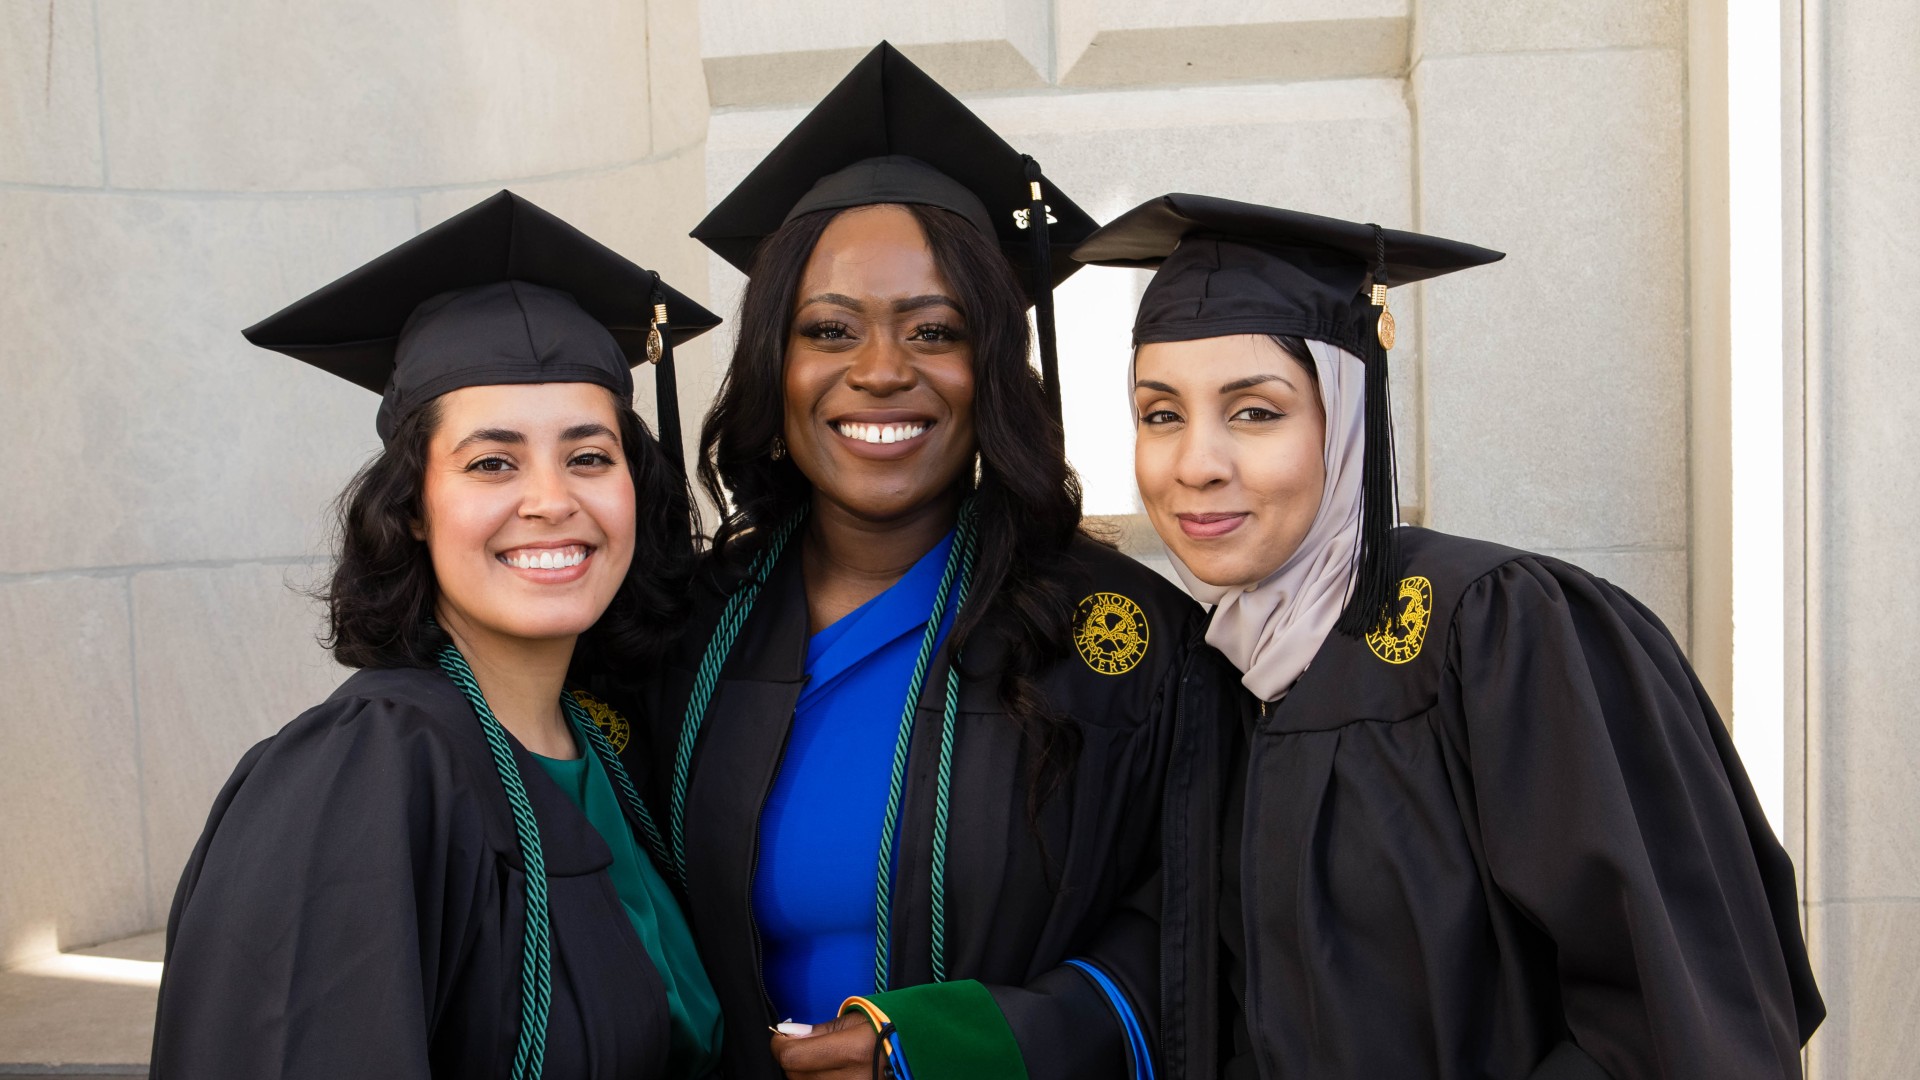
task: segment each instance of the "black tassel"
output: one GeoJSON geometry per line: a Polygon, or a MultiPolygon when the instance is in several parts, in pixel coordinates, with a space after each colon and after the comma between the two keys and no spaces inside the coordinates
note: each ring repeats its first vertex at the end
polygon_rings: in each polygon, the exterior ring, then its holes
{"type": "Polygon", "coordinates": [[[1063,424],[1063,404],[1059,378],[1051,268],[1051,256],[1044,182],[1040,166],[1032,157],[1023,155],[1025,176],[1029,183],[1028,229],[1032,252],[1032,285],[1044,388],[1048,405],[1056,424],[1063,424]]]}
{"type": "MultiPolygon", "coordinates": [[[[1377,333],[1367,335],[1365,355],[1364,451],[1360,540],[1353,594],[1335,629],[1355,638],[1390,623],[1398,593],[1399,559],[1396,528],[1398,523],[1397,465],[1393,434],[1388,357],[1377,333]]],[[[1383,240],[1376,225],[1376,241],[1379,251],[1373,282],[1388,285],[1383,240]]]]}
{"type": "MultiPolygon", "coordinates": [[[[655,365],[657,436],[669,460],[682,477],[686,476],[686,469],[677,399],[677,384],[675,372],[672,341],[665,318],[660,318],[654,326],[660,336],[660,355],[655,365]]],[[[654,273],[656,287],[652,299],[656,314],[664,310],[665,297],[658,287],[658,274],[654,273]]]]}

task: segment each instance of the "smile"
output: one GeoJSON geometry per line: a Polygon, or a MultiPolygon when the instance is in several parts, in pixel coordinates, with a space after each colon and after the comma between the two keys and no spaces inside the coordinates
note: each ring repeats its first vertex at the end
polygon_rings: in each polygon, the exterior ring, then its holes
{"type": "Polygon", "coordinates": [[[867,423],[840,421],[831,423],[832,428],[843,437],[868,444],[885,445],[910,441],[922,436],[931,426],[923,422],[889,423],[867,423]]]}
{"type": "Polygon", "coordinates": [[[555,548],[519,548],[500,553],[495,558],[507,566],[521,570],[565,570],[580,566],[590,557],[592,550],[589,546],[576,544],[555,548]]]}
{"type": "Polygon", "coordinates": [[[1182,531],[1191,539],[1202,540],[1222,537],[1237,529],[1249,515],[1243,512],[1231,513],[1182,513],[1177,515],[1182,531]]]}

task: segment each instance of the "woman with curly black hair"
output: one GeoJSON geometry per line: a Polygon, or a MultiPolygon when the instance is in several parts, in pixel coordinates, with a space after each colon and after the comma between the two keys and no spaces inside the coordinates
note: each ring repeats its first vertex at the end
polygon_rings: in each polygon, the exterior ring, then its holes
{"type": "MultiPolygon", "coordinates": [[[[626,736],[600,705],[565,689],[614,667],[633,673],[660,655],[683,616],[693,528],[686,482],[631,408],[633,360],[670,360],[670,347],[718,322],[651,274],[505,191],[249,329],[248,338],[383,393],[377,426],[385,447],[341,495],[340,554],[326,596],[334,657],[358,671],[327,699],[247,754],[220,795],[176,892],[151,1066],[154,1078],[579,1078],[680,1080],[709,1074],[718,1056],[720,1013],[679,907],[640,840],[658,837],[616,752],[626,736]]],[[[673,415],[663,369],[663,416],[673,415]]]]}
{"type": "Polygon", "coordinates": [[[1158,808],[1172,746],[1222,678],[1192,678],[1201,614],[1169,581],[1080,533],[1079,493],[1044,386],[1028,365],[1029,336],[1017,268],[1030,272],[1049,363],[1047,295],[1055,280],[1047,233],[1069,244],[1093,223],[933,80],[882,44],[694,232],[749,274],[733,361],[702,433],[701,479],[726,516],[696,587],[690,629],[659,687],[643,754],[696,935],[729,1021],[726,1064],[730,1076],[979,1078],[1151,1076],[1158,1014],[1158,808]]]}

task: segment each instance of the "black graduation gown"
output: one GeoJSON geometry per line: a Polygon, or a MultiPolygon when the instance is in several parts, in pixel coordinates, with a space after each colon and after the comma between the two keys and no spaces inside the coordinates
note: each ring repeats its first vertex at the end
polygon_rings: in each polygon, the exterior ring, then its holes
{"type": "MultiPolygon", "coordinates": [[[[1030,829],[1027,813],[1028,773],[1022,735],[998,698],[993,639],[970,646],[960,698],[951,792],[946,943],[948,978],[983,982],[1009,1023],[1031,1080],[1128,1076],[1124,1037],[1114,1012],[1092,981],[1065,961],[1089,958],[1121,985],[1153,1039],[1159,1025],[1159,822],[1166,764],[1195,714],[1206,731],[1218,728],[1223,686],[1217,655],[1203,645],[1204,612],[1172,583],[1110,548],[1081,538],[1071,550],[1073,596],[1113,593],[1137,606],[1147,625],[1145,653],[1123,674],[1100,674],[1067,642],[1067,656],[1039,672],[1039,688],[1078,725],[1083,741],[1075,768],[1030,829]]],[[[809,622],[797,542],[775,567],[724,668],[695,748],[686,812],[687,910],[728,1024],[723,1075],[750,1080],[781,1077],[768,1050],[765,1024],[777,1021],[762,980],[760,944],[751,905],[760,816],[778,772],[803,679],[809,622]]],[[[892,908],[891,988],[930,982],[929,873],[939,735],[949,657],[945,647],[929,670],[912,740],[892,908]]],[[[628,749],[630,771],[648,776],[651,792],[666,794],[692,678],[725,599],[721,589],[699,589],[683,648],[652,689],[646,736],[628,749]]],[[[666,829],[666,799],[654,796],[655,815],[666,829]]]]}
{"type": "MultiPolygon", "coordinates": [[[[462,693],[438,670],[361,670],[320,704],[247,753],[220,794],[179,884],[170,919],[151,1074],[157,1080],[339,1080],[347,1077],[458,1080],[509,1076],[520,1024],[524,875],[507,800],[477,719],[462,693]]],[[[649,1080],[663,1076],[670,1023],[665,990],[606,873],[611,853],[587,820],[517,743],[513,748],[542,834],[551,912],[552,997],[544,1076],[569,1080],[649,1080]]]]}
{"type": "Polygon", "coordinates": [[[1677,645],[1654,615],[1618,588],[1558,560],[1410,527],[1401,531],[1404,624],[1367,641],[1333,633],[1286,699],[1250,714],[1248,743],[1236,757],[1243,814],[1226,823],[1228,884],[1239,883],[1238,926],[1226,925],[1226,970],[1244,975],[1222,1004],[1242,1007],[1257,1075],[1273,1080],[1356,1078],[1797,1078],[1800,1047],[1824,1014],[1801,939],[1792,867],[1764,818],[1726,732],[1677,645]]]}

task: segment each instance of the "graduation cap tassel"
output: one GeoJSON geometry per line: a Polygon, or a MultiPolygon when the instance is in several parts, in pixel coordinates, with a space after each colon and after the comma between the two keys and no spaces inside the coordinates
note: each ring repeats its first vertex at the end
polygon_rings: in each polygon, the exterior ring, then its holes
{"type": "Polygon", "coordinates": [[[1336,628],[1341,632],[1358,638],[1392,618],[1391,606],[1397,595],[1398,553],[1397,465],[1393,438],[1388,357],[1396,333],[1386,299],[1388,285],[1384,238],[1378,226],[1373,226],[1377,247],[1371,299],[1381,310],[1375,333],[1367,342],[1365,362],[1364,447],[1360,555],[1353,595],[1336,628]]]}
{"type": "Polygon", "coordinates": [[[1033,293],[1043,379],[1048,406],[1055,421],[1063,426],[1063,400],[1059,383],[1058,360],[1052,287],[1051,256],[1047,209],[1041,168],[1031,156],[1023,155],[1025,176],[1029,184],[1030,201],[1027,214],[1027,228],[1032,249],[1033,293]]]}
{"type": "Polygon", "coordinates": [[[657,430],[656,434],[669,459],[682,476],[687,475],[677,401],[677,385],[673,360],[673,348],[668,326],[668,314],[663,292],[659,287],[659,275],[654,273],[653,320],[647,343],[647,357],[655,366],[657,430]]]}

